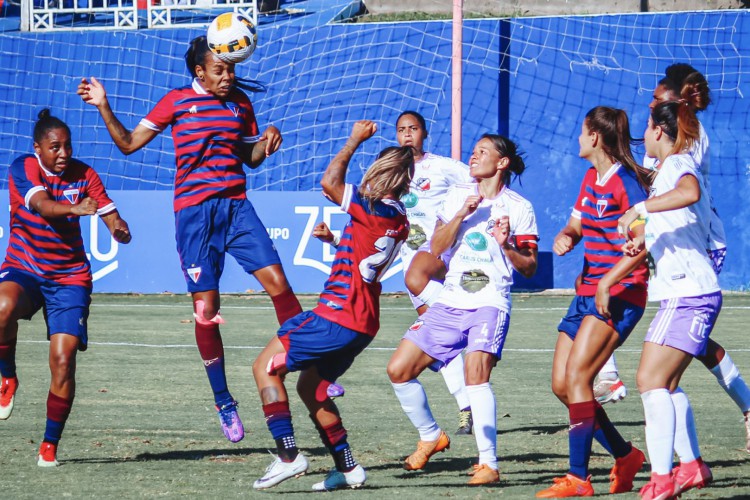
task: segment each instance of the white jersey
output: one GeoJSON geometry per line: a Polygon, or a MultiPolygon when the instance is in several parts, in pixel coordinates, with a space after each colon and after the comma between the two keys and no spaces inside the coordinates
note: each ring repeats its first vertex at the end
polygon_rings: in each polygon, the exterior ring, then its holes
{"type": "MultiPolygon", "coordinates": [[[[457,309],[473,309],[485,306],[492,306],[510,312],[510,288],[513,283],[511,262],[507,258],[490,231],[501,216],[509,216],[510,230],[510,239],[522,236],[528,241],[533,239],[534,245],[539,236],[534,213],[531,203],[505,186],[495,199],[483,199],[476,211],[464,219],[458,232],[455,243],[446,253],[445,257],[448,262],[448,272],[446,276],[443,289],[436,301],[457,309]]],[[[438,214],[441,221],[448,223],[462,207],[467,197],[478,193],[476,183],[457,185],[449,191],[438,214]]]]}
{"type": "Polygon", "coordinates": [[[710,259],[706,251],[710,236],[709,226],[711,218],[710,203],[705,182],[692,156],[685,154],[668,156],[659,169],[651,189],[650,197],[658,196],[674,189],[683,175],[692,175],[696,177],[701,189],[701,200],[685,208],[663,212],[649,213],[646,222],[645,230],[646,246],[649,253],[649,261],[652,271],[649,286],[649,300],[654,301],[683,297],[693,297],[713,293],[720,290],[719,284],[710,259]]]}
{"type": "MultiPolygon", "coordinates": [[[[700,138],[693,146],[689,152],[697,165],[705,184],[709,198],[711,211],[710,228],[711,235],[707,249],[709,250],[726,249],[726,236],[723,224],[715,207],[711,194],[709,175],[710,168],[709,139],[702,124],[699,123],[700,138]]],[[[651,170],[656,170],[658,165],[658,160],[645,154],[643,162],[644,167],[651,170]]]]}

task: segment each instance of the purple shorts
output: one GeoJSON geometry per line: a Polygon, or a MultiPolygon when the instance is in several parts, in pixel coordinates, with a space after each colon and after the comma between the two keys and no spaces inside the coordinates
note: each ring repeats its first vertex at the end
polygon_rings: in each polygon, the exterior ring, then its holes
{"type": "Polygon", "coordinates": [[[660,302],[660,307],[647,332],[644,341],[675,348],[683,351],[693,356],[700,356],[705,354],[708,339],[722,306],[722,296],[720,291],[715,293],[694,297],[687,297],[664,300],[660,302]]]}
{"type": "Polygon", "coordinates": [[[465,348],[467,352],[480,351],[490,353],[500,359],[509,326],[510,314],[498,308],[487,306],[469,310],[452,308],[441,303],[437,303],[415,321],[403,337],[417,345],[421,350],[437,361],[430,368],[437,371],[458,356],[465,348]]]}

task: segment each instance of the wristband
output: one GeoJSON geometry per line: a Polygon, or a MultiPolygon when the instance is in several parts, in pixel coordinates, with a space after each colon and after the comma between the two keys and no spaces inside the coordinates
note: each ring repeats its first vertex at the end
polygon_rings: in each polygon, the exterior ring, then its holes
{"type": "Polygon", "coordinates": [[[333,235],[333,238],[331,242],[331,245],[335,247],[338,247],[340,243],[340,237],[336,235],[333,235]]]}
{"type": "Polygon", "coordinates": [[[649,216],[649,212],[645,206],[645,201],[641,201],[641,202],[635,204],[633,208],[634,208],[635,212],[641,217],[645,218],[649,216]]]}

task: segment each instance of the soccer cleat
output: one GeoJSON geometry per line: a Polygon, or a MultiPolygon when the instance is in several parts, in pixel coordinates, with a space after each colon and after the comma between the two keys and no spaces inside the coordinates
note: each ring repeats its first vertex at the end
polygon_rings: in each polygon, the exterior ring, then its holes
{"type": "Polygon", "coordinates": [[[594,393],[596,401],[603,405],[609,402],[616,402],[624,399],[627,395],[627,389],[623,382],[618,378],[614,380],[599,380],[594,387],[594,393]]]}
{"type": "Polygon", "coordinates": [[[17,377],[12,377],[8,378],[2,377],[0,384],[0,420],[5,420],[9,418],[13,410],[15,394],[19,384],[17,377]]]}
{"type": "Polygon", "coordinates": [[[591,475],[584,480],[568,473],[563,477],[553,479],[553,485],[546,489],[536,493],[536,498],[553,498],[576,497],[586,497],[594,495],[594,491],[590,481],[591,475]]]}
{"type": "Polygon", "coordinates": [[[326,392],[327,396],[332,399],[344,396],[345,392],[344,387],[336,383],[332,383],[327,387],[326,392]]]}
{"type": "Polygon", "coordinates": [[[486,464],[482,464],[480,465],[474,465],[471,477],[467,484],[470,485],[481,485],[498,483],[500,478],[498,469],[493,469],[486,464]]]}
{"type": "Polygon", "coordinates": [[[422,470],[431,457],[435,454],[450,448],[450,440],[447,434],[442,430],[437,440],[431,441],[419,441],[417,445],[417,450],[405,459],[404,464],[404,468],[407,470],[422,470]]]}
{"type": "Polygon", "coordinates": [[[666,481],[664,477],[659,480],[659,475],[652,473],[650,481],[640,489],[639,493],[642,500],[670,500],[676,498],[675,485],[672,481],[668,479],[668,475],[662,475],[667,476],[666,481]]]}
{"type": "Polygon", "coordinates": [[[366,474],[364,468],[358,464],[355,468],[348,472],[341,472],[335,469],[331,470],[326,477],[324,481],[313,484],[312,491],[330,491],[338,489],[347,488],[355,489],[363,486],[366,480],[366,474]]]}
{"type": "Polygon", "coordinates": [[[473,419],[471,410],[459,410],[459,425],[458,429],[455,434],[458,435],[471,435],[473,431],[473,419]]]}
{"type": "Polygon", "coordinates": [[[57,448],[58,444],[53,444],[43,440],[38,453],[37,462],[38,467],[55,467],[59,465],[59,463],[56,459],[57,448]]]}
{"type": "Polygon", "coordinates": [[[681,463],[673,469],[674,493],[675,497],[693,488],[701,489],[712,482],[713,478],[710,468],[700,458],[691,462],[685,463],[681,463]]]}
{"type": "Polygon", "coordinates": [[[610,494],[628,492],[633,489],[633,480],[642,467],[645,461],[645,456],[642,451],[633,446],[630,453],[623,457],[617,458],[615,465],[612,469],[609,476],[610,482],[610,494]]]}
{"type": "Polygon", "coordinates": [[[744,420],[746,432],[746,450],[749,454],[750,452],[750,412],[746,412],[744,416],[744,420]]]}
{"type": "Polygon", "coordinates": [[[238,413],[237,408],[238,404],[235,400],[220,407],[216,406],[223,433],[229,441],[235,443],[241,441],[244,437],[244,427],[238,413]]]}
{"type": "Polygon", "coordinates": [[[308,469],[308,460],[299,452],[293,462],[283,462],[278,456],[274,456],[274,461],[267,467],[264,475],[253,483],[254,489],[258,490],[272,487],[287,479],[304,475],[308,469]]]}

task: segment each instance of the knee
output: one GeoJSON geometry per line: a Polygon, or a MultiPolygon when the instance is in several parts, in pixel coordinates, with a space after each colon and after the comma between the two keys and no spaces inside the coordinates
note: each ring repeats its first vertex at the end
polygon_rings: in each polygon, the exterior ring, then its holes
{"type": "Polygon", "coordinates": [[[389,378],[392,383],[403,383],[407,382],[413,378],[407,369],[407,365],[401,359],[393,357],[389,362],[387,366],[387,373],[389,378]]]}
{"type": "Polygon", "coordinates": [[[5,296],[0,296],[0,329],[3,329],[10,324],[16,320],[15,315],[16,305],[17,305],[15,301],[5,296]]]}
{"type": "Polygon", "coordinates": [[[558,399],[562,400],[566,400],[567,394],[567,388],[564,377],[559,377],[553,376],[551,382],[551,388],[553,393],[558,399]]]}
{"type": "Polygon", "coordinates": [[[75,370],[76,366],[75,362],[75,358],[66,353],[58,353],[50,357],[50,366],[52,377],[58,381],[72,380],[75,376],[75,370]]]}
{"type": "Polygon", "coordinates": [[[647,370],[639,369],[636,374],[636,386],[640,394],[642,394],[654,388],[651,382],[653,380],[651,374],[645,371],[647,370]]]}
{"type": "Polygon", "coordinates": [[[408,290],[414,295],[419,295],[423,291],[429,280],[429,276],[424,275],[419,269],[415,270],[414,267],[410,267],[405,276],[405,284],[408,290]]]}

